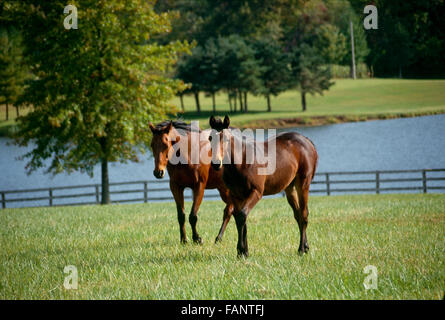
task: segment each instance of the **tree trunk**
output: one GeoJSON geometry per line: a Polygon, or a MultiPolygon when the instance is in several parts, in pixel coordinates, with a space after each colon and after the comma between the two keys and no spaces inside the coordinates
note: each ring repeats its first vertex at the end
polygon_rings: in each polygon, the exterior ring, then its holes
{"type": "Polygon", "coordinates": [[[201,112],[200,107],[199,96],[199,92],[194,92],[195,99],[197,111],[199,113],[201,112]]]}
{"type": "Polygon", "coordinates": [[[213,113],[217,112],[216,111],[215,95],[215,94],[216,93],[212,92],[212,97],[213,109],[213,113]]]}
{"type": "Polygon", "coordinates": [[[303,112],[306,111],[306,94],[303,90],[301,93],[302,110],[303,112]]]}
{"type": "Polygon", "coordinates": [[[239,94],[240,110],[240,112],[243,112],[244,108],[243,103],[242,93],[240,90],[239,94]]]}
{"type": "Polygon", "coordinates": [[[9,119],[9,109],[7,101],[6,103],[6,121],[10,120],[9,119]]]}
{"type": "Polygon", "coordinates": [[[228,93],[228,100],[229,104],[230,112],[232,112],[232,102],[230,93],[228,93]]]}
{"type": "Polygon", "coordinates": [[[102,205],[111,203],[110,202],[109,184],[108,167],[108,158],[104,157],[101,162],[102,184],[102,194],[101,203],[102,205]]]}
{"type": "Polygon", "coordinates": [[[237,95],[235,90],[234,101],[234,111],[236,114],[237,110],[237,95]]]}
{"type": "Polygon", "coordinates": [[[244,112],[247,113],[248,111],[247,96],[247,92],[244,92],[244,112]]]}
{"type": "Polygon", "coordinates": [[[184,103],[183,98],[183,94],[180,95],[180,100],[182,112],[185,112],[184,103]]]}
{"type": "Polygon", "coordinates": [[[15,106],[16,110],[16,116],[18,119],[19,115],[19,107],[17,106],[15,106]]]}
{"type": "Polygon", "coordinates": [[[270,96],[269,94],[266,96],[267,100],[267,111],[270,112],[271,112],[271,105],[270,100],[270,96]]]}

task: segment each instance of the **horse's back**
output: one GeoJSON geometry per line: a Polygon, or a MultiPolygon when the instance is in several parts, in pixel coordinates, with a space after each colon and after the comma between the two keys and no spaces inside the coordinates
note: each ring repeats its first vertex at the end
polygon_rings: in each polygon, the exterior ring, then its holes
{"type": "Polygon", "coordinates": [[[304,136],[297,132],[286,132],[281,134],[276,137],[277,141],[277,150],[279,144],[281,148],[284,148],[293,154],[295,159],[298,164],[298,173],[303,176],[310,176],[311,180],[315,172],[316,168],[318,159],[318,155],[314,143],[310,139],[304,136]]]}

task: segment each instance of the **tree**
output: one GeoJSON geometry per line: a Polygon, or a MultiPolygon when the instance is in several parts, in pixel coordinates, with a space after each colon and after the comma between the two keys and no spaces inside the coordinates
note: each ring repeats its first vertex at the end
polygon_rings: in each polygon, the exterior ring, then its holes
{"type": "Polygon", "coordinates": [[[166,14],[159,15],[154,12],[152,1],[130,0],[123,3],[117,0],[98,1],[86,0],[75,2],[79,13],[78,29],[66,30],[63,25],[65,1],[45,2],[35,0],[24,2],[8,1],[8,13],[16,19],[23,28],[22,32],[26,48],[25,52],[37,77],[25,91],[23,101],[34,106],[34,110],[19,121],[19,130],[16,142],[21,145],[35,144],[33,149],[23,156],[30,159],[27,166],[29,173],[44,165],[43,159],[53,159],[47,171],[56,174],[63,171],[70,172],[77,170],[93,175],[93,169],[96,164],[101,164],[102,184],[102,204],[110,203],[108,173],[108,162],[138,161],[137,152],[144,152],[149,145],[151,134],[147,127],[149,121],[158,121],[174,109],[167,103],[181,88],[181,83],[166,76],[180,53],[188,51],[189,44],[176,42],[164,45],[157,44],[151,36],[170,31],[170,16],[166,14]]]}
{"type": "Polygon", "coordinates": [[[267,111],[271,113],[271,107],[270,96],[276,96],[290,87],[291,79],[290,69],[288,66],[288,55],[283,50],[280,44],[276,40],[264,38],[253,41],[252,45],[255,51],[255,59],[259,62],[261,69],[260,77],[261,83],[257,91],[267,99],[267,111]]]}
{"type": "Polygon", "coordinates": [[[369,49],[367,43],[365,31],[363,27],[363,19],[360,19],[358,15],[354,11],[349,1],[345,0],[326,0],[326,5],[330,14],[330,23],[336,27],[337,27],[340,34],[346,41],[343,54],[338,55],[338,59],[331,63],[347,66],[348,65],[352,67],[351,37],[350,28],[350,22],[353,22],[354,40],[354,47],[355,59],[357,64],[365,62],[369,53],[369,49]]]}
{"type": "Polygon", "coordinates": [[[293,16],[289,16],[287,20],[288,26],[286,37],[286,45],[289,55],[293,84],[301,92],[301,102],[303,112],[307,109],[306,95],[309,93],[313,95],[317,93],[321,94],[332,85],[330,68],[328,64],[338,58],[339,54],[342,50],[337,47],[343,46],[344,42],[332,32],[337,30],[330,23],[330,18],[328,10],[323,2],[314,0],[303,4],[296,12],[293,16]],[[326,52],[325,47],[331,48],[326,52]]]}
{"type": "Polygon", "coordinates": [[[220,62],[221,70],[220,75],[221,87],[225,88],[228,92],[234,92],[238,96],[240,104],[240,110],[244,112],[248,112],[248,108],[247,93],[250,92],[254,93],[258,92],[261,85],[260,75],[262,71],[262,68],[259,62],[255,57],[255,52],[252,46],[241,37],[237,35],[233,35],[226,37],[220,37],[218,40],[218,47],[220,51],[220,62]]]}
{"type": "Polygon", "coordinates": [[[193,93],[195,100],[196,106],[196,110],[198,114],[201,112],[199,94],[203,89],[203,81],[201,71],[201,64],[203,57],[203,47],[198,46],[193,49],[191,55],[183,56],[178,63],[177,67],[176,78],[181,80],[188,84],[188,88],[183,93],[193,93]]]}
{"type": "Polygon", "coordinates": [[[331,75],[329,66],[325,64],[315,48],[306,45],[302,45],[293,56],[296,57],[294,68],[297,86],[301,94],[301,99],[302,109],[303,113],[307,109],[306,94],[309,93],[313,95],[317,93],[322,95],[324,91],[329,89],[334,83],[330,81],[331,75]]]}
{"type": "Polygon", "coordinates": [[[19,105],[17,104],[17,100],[23,92],[25,85],[25,81],[27,78],[27,69],[23,57],[23,51],[20,34],[15,28],[0,27],[0,103],[4,103],[6,107],[6,120],[9,120],[9,105],[14,105],[16,109],[16,116],[19,117],[19,105]]]}

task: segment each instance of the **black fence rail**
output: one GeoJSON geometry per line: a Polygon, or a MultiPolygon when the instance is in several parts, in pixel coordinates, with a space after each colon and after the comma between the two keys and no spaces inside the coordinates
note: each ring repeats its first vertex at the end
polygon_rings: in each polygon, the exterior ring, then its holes
{"type": "MultiPolygon", "coordinates": [[[[422,192],[445,192],[445,169],[425,169],[419,170],[373,171],[329,172],[317,173],[311,185],[310,193],[330,195],[334,194],[367,193],[422,192]]],[[[15,207],[50,206],[64,206],[96,204],[100,203],[101,184],[84,184],[86,185],[66,186],[58,187],[0,191],[1,208],[6,208],[8,203],[15,207]]],[[[142,181],[120,182],[110,183],[110,193],[113,203],[164,201],[173,200],[169,186],[169,180],[140,180],[142,181]]],[[[216,190],[205,193],[204,199],[218,199],[219,195],[216,190]]],[[[191,192],[185,192],[185,200],[191,200],[191,192]]]]}

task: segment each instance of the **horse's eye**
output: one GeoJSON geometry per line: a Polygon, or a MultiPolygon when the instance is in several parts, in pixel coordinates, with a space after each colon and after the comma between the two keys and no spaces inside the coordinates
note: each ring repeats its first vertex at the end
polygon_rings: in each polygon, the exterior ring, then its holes
{"type": "Polygon", "coordinates": [[[209,136],[209,141],[212,141],[212,136],[209,136]]]}

